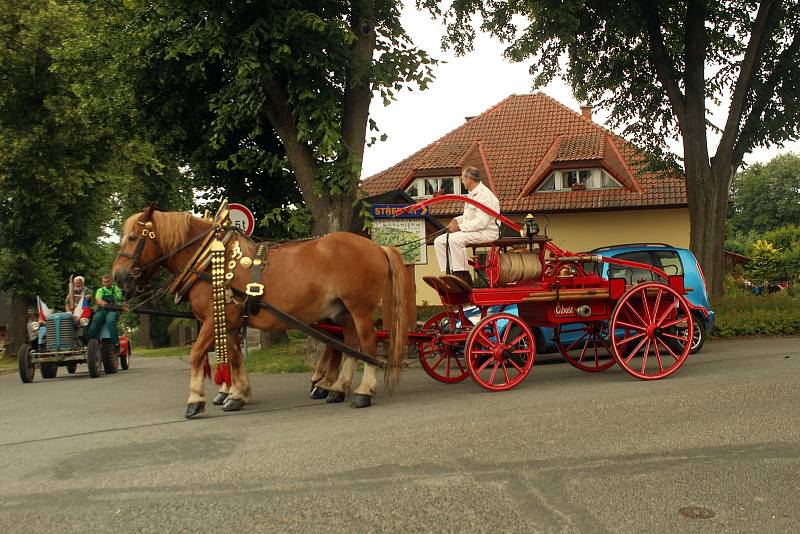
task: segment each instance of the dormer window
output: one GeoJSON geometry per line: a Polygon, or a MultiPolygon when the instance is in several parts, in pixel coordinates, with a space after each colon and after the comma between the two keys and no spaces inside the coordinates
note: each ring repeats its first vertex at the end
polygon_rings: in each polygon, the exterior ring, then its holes
{"type": "Polygon", "coordinates": [[[460,180],[460,176],[450,176],[446,177],[435,177],[417,178],[412,181],[406,189],[405,192],[415,200],[430,198],[433,196],[444,194],[468,194],[468,191],[462,189],[462,185],[460,180]]]}
{"type": "Polygon", "coordinates": [[[581,169],[557,170],[552,172],[542,183],[536,190],[540,192],[559,191],[566,191],[590,189],[601,189],[618,188],[622,187],[616,180],[603,169],[594,168],[592,169],[581,169]]]}

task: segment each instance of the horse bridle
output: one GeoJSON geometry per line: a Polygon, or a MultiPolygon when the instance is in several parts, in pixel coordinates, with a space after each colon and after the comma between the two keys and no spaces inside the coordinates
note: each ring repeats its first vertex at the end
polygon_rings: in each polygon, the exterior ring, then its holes
{"type": "Polygon", "coordinates": [[[147,238],[153,240],[161,251],[154,229],[153,223],[150,219],[150,214],[148,213],[146,221],[137,221],[137,225],[142,226],[139,231],[131,231],[124,239],[130,241],[137,240],[136,247],[133,254],[121,251],[117,254],[119,256],[131,259],[134,266],[130,269],[130,274],[133,278],[138,279],[144,270],[163,261],[170,256],[163,257],[142,266],[140,258],[147,238]]]}
{"type": "MultiPolygon", "coordinates": [[[[206,237],[208,233],[216,230],[214,224],[206,231],[199,234],[186,242],[168,254],[163,254],[154,229],[153,221],[149,220],[151,215],[148,213],[146,221],[137,221],[136,224],[141,226],[140,230],[131,232],[124,238],[129,241],[136,240],[136,247],[133,254],[120,251],[118,255],[132,260],[133,266],[130,270],[130,274],[134,279],[138,279],[145,270],[159,265],[179,252],[206,237]],[[147,239],[154,241],[162,255],[156,259],[146,264],[142,264],[140,258],[143,251],[147,239]]],[[[137,290],[142,291],[138,285],[137,290]]]]}

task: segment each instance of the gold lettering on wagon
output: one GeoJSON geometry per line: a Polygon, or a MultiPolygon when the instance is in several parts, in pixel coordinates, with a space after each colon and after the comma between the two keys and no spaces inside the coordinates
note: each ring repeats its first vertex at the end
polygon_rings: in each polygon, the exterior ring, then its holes
{"type": "Polygon", "coordinates": [[[559,303],[555,307],[555,315],[575,315],[575,306],[564,306],[559,303]]]}

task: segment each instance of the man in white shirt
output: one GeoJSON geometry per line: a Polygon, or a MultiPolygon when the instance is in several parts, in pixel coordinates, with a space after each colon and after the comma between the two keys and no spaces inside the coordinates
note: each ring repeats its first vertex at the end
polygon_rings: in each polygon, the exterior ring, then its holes
{"type": "MultiPolygon", "coordinates": [[[[464,214],[455,218],[448,224],[448,233],[439,236],[433,241],[440,269],[446,271],[448,248],[447,244],[449,235],[449,245],[450,267],[453,274],[471,283],[468,267],[466,251],[466,245],[473,243],[486,242],[496,240],[499,236],[499,228],[492,216],[469,203],[464,203],[464,214]]],[[[482,179],[477,169],[473,167],[466,167],[463,171],[461,177],[462,184],[469,192],[469,198],[481,203],[488,208],[499,213],[500,207],[499,201],[489,188],[482,183],[482,179]]]]}

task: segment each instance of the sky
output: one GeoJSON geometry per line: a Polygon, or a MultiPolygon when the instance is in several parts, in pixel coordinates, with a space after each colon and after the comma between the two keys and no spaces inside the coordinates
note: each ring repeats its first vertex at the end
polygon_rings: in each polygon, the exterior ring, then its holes
{"type": "MultiPolygon", "coordinates": [[[[447,62],[435,67],[436,79],[427,90],[410,92],[406,89],[399,93],[396,101],[385,108],[379,97],[372,100],[371,116],[388,138],[366,149],[362,177],[366,178],[395,164],[464,123],[465,117],[478,115],[511,94],[531,93],[532,78],[525,63],[509,63],[502,55],[503,47],[496,39],[481,34],[476,38],[474,51],[462,57],[439,50],[444,27],[441,21],[433,21],[427,13],[418,11],[413,6],[414,0],[406,0],[401,21],[414,43],[434,57],[447,62]]],[[[560,80],[554,80],[551,84],[540,90],[578,112],[580,103],[574,99],[568,86],[560,80]]],[[[759,149],[745,158],[745,163],[766,162],[779,154],[791,151],[800,154],[800,142],[793,142],[782,148],[759,149]]],[[[594,121],[606,127],[604,112],[595,109],[593,116],[594,121]]],[[[715,124],[724,124],[725,110],[710,117],[715,124]]],[[[718,137],[709,136],[710,155],[716,151],[718,137]]],[[[680,141],[669,143],[678,154],[681,150],[680,141]]]]}

